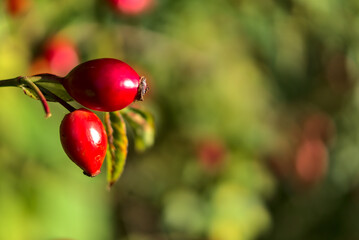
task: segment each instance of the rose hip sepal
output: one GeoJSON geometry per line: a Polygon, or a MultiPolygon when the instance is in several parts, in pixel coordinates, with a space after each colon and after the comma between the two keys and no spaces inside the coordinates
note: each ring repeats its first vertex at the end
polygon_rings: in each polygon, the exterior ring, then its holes
{"type": "Polygon", "coordinates": [[[81,64],[74,68],[61,82],[71,97],[84,106],[93,110],[111,112],[123,109],[136,100],[143,100],[143,96],[146,92],[147,86],[145,78],[141,77],[127,64],[119,60],[110,58],[103,58],[89,61],[81,64]]]}
{"type": "Polygon", "coordinates": [[[79,109],[66,115],[62,121],[60,128],[60,138],[64,150],[70,159],[83,170],[85,175],[92,177],[98,175],[106,154],[107,146],[107,135],[100,119],[92,112],[86,109],[79,109]]]}

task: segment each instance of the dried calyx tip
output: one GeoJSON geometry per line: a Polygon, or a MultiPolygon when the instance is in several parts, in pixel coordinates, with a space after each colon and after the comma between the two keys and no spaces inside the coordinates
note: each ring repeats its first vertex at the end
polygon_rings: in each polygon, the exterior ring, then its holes
{"type": "Polygon", "coordinates": [[[149,89],[149,87],[148,87],[146,82],[146,78],[142,76],[140,80],[138,88],[137,93],[135,100],[139,101],[143,101],[144,100],[144,96],[149,89]]]}
{"type": "Polygon", "coordinates": [[[101,172],[99,171],[92,175],[84,171],[83,170],[83,174],[89,177],[94,177],[96,176],[101,172]]]}
{"type": "Polygon", "coordinates": [[[109,182],[107,186],[107,190],[109,191],[113,188],[112,187],[115,182],[114,181],[110,181],[112,182],[109,182]]]}
{"type": "Polygon", "coordinates": [[[93,177],[91,175],[84,171],[83,170],[83,174],[89,177],[93,177]]]}

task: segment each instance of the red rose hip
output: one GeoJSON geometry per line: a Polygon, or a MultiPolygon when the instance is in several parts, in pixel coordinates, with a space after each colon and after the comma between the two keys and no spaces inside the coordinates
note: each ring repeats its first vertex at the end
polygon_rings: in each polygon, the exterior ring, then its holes
{"type": "Polygon", "coordinates": [[[79,109],[66,115],[62,121],[60,128],[60,137],[63,148],[69,158],[83,170],[85,175],[93,177],[98,175],[106,154],[107,146],[107,135],[100,119],[91,111],[84,109],[79,109]]]}
{"type": "Polygon", "coordinates": [[[141,77],[127,64],[119,60],[110,58],[103,58],[89,61],[81,64],[76,67],[62,80],[63,85],[71,97],[84,106],[93,110],[110,112],[123,109],[136,100],[142,100],[147,88],[146,82],[145,78],[141,77]]]}

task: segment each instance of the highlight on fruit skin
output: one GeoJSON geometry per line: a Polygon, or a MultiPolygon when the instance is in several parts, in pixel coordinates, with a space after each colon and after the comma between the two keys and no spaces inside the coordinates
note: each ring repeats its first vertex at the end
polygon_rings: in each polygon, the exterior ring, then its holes
{"type": "Polygon", "coordinates": [[[62,84],[72,98],[84,106],[92,110],[109,112],[121,110],[137,100],[143,100],[143,96],[146,92],[148,88],[145,78],[138,75],[135,70],[131,68],[128,64],[119,60],[111,58],[104,58],[87,61],[74,68],[67,76],[62,79],[62,84]]]}
{"type": "Polygon", "coordinates": [[[60,139],[64,150],[70,159],[83,170],[85,175],[92,177],[98,175],[106,155],[107,145],[107,135],[101,120],[92,112],[86,109],[78,109],[66,115],[62,121],[60,127],[60,139]]]}

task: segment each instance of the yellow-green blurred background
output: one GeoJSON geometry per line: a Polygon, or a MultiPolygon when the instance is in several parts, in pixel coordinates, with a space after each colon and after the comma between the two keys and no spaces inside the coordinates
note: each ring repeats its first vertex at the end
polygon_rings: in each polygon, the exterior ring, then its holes
{"type": "Polygon", "coordinates": [[[129,154],[124,174],[111,191],[107,191],[105,165],[97,178],[88,178],[68,158],[63,151],[59,139],[59,125],[67,111],[58,104],[50,103],[53,117],[45,119],[40,103],[25,96],[19,88],[0,88],[0,239],[17,240],[40,239],[103,240],[302,240],[336,239],[345,240],[359,239],[359,90],[357,85],[359,52],[359,0],[157,0],[148,11],[132,17],[119,13],[104,0],[28,0],[20,13],[13,14],[6,8],[7,0],[1,0],[0,5],[0,80],[33,73],[36,60],[40,58],[48,41],[55,36],[66,36],[77,49],[80,62],[96,58],[111,57],[120,59],[130,64],[139,74],[147,77],[151,89],[144,102],[139,104],[154,114],[156,123],[156,142],[153,148],[143,153],[135,153],[130,131],[129,154]]]}

